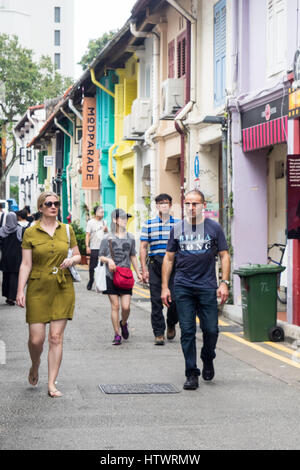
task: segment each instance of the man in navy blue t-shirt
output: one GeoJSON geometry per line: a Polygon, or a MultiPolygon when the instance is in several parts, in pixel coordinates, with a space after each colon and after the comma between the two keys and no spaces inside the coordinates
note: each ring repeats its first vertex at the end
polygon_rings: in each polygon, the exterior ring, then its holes
{"type": "Polygon", "coordinates": [[[198,388],[200,371],[197,366],[196,345],[196,313],[200,318],[200,324],[203,334],[203,345],[201,353],[203,364],[202,375],[204,380],[212,380],[214,373],[213,362],[218,335],[217,295],[223,304],[228,298],[228,293],[230,269],[230,259],[226,239],[222,228],[217,222],[203,217],[203,209],[205,205],[205,199],[203,193],[197,190],[192,190],[185,195],[186,218],[175,225],[171,232],[162,269],[162,292],[161,297],[164,304],[168,306],[172,299],[168,284],[176,254],[176,269],[174,281],[175,300],[181,329],[181,344],[185,360],[185,367],[186,381],[183,388],[191,390],[198,388]],[[219,254],[221,260],[222,280],[218,288],[216,276],[216,258],[219,254]]]}

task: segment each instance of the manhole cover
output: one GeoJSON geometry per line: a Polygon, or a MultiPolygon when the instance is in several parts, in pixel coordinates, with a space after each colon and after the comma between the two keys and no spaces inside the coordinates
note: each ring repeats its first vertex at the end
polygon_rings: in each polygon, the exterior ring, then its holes
{"type": "Polygon", "coordinates": [[[180,393],[172,384],[99,384],[99,387],[102,392],[108,394],[161,394],[180,393]]]}

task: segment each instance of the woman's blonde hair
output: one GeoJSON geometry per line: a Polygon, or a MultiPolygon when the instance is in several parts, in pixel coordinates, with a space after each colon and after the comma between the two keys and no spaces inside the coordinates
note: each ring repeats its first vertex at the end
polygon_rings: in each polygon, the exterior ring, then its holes
{"type": "Polygon", "coordinates": [[[41,193],[39,197],[38,196],[37,205],[38,210],[44,203],[47,197],[52,196],[56,197],[59,201],[59,196],[55,193],[51,191],[46,191],[42,193],[41,193]]]}

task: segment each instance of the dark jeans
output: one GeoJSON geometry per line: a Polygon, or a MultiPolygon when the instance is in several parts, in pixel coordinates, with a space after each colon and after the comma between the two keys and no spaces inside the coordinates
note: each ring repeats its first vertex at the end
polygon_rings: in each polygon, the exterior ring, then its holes
{"type": "Polygon", "coordinates": [[[94,270],[96,267],[98,263],[99,251],[98,249],[92,249],[90,254],[89,273],[89,281],[91,284],[92,285],[94,281],[94,270]]]}
{"type": "Polygon", "coordinates": [[[196,334],[196,316],[199,315],[201,329],[203,334],[203,346],[201,352],[201,358],[204,362],[213,360],[215,357],[215,350],[218,337],[218,321],[217,298],[216,289],[198,289],[192,287],[188,288],[180,285],[176,285],[175,290],[175,298],[181,330],[181,345],[185,360],[185,372],[186,376],[195,375],[200,375],[200,371],[197,367],[196,334]]]}
{"type": "Polygon", "coordinates": [[[18,277],[19,273],[3,272],[2,291],[2,296],[5,297],[10,300],[15,301],[16,299],[17,290],[18,286],[18,277]]]}
{"type": "MultiPolygon", "coordinates": [[[[154,259],[150,259],[148,266],[149,272],[149,278],[151,301],[151,321],[153,332],[155,337],[159,336],[163,336],[166,328],[166,325],[163,313],[163,305],[161,299],[161,287],[162,279],[161,275],[162,267],[162,263],[163,257],[161,257],[161,260],[154,259]]],[[[170,278],[169,287],[171,292],[171,296],[173,300],[170,306],[167,310],[167,326],[171,328],[174,327],[178,320],[176,305],[174,301],[174,294],[173,285],[174,275],[172,274],[170,278]]]]}

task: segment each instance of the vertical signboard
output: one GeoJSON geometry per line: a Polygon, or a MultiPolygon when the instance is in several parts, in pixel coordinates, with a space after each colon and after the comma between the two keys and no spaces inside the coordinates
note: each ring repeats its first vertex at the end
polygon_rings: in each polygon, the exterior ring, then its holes
{"type": "Polygon", "coordinates": [[[99,164],[98,151],[96,148],[96,98],[86,97],[85,96],[83,105],[82,146],[82,189],[99,189],[99,176],[98,178],[99,164]]]}
{"type": "Polygon", "coordinates": [[[288,155],[287,160],[287,212],[288,214],[287,221],[288,239],[300,239],[300,155],[288,155]]]}

